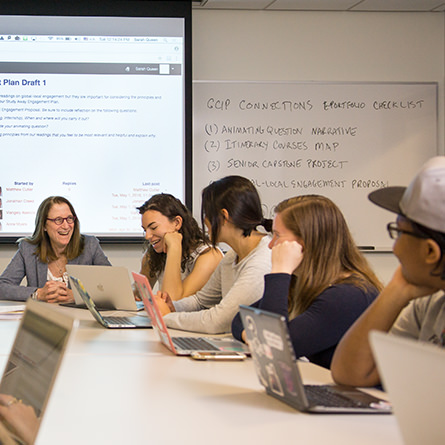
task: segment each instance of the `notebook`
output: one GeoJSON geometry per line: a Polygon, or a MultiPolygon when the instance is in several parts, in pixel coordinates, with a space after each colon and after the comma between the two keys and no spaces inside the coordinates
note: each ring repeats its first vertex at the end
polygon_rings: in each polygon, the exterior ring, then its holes
{"type": "Polygon", "coordinates": [[[268,394],[295,408],[300,411],[311,413],[367,413],[386,414],[392,412],[389,403],[354,388],[334,385],[303,385],[298,365],[294,352],[289,333],[286,320],[283,316],[259,309],[241,305],[240,311],[246,335],[257,374],[261,384],[265,387],[268,394]]]}
{"type": "Polygon", "coordinates": [[[102,316],[80,280],[74,277],[70,276],[70,280],[72,287],[76,289],[81,297],[86,306],[98,323],[105,327],[110,329],[135,328],[151,328],[152,324],[150,318],[139,316],[130,317],[114,316],[102,316]]]}
{"type": "MultiPolygon", "coordinates": [[[[103,266],[89,265],[76,265],[68,264],[66,268],[69,275],[78,278],[88,290],[90,296],[99,310],[129,310],[134,311],[139,310],[143,310],[143,304],[135,300],[128,270],[124,267],[103,266]]],[[[73,292],[76,307],[85,307],[85,303],[75,288],[73,292]]],[[[64,304],[71,307],[73,304],[64,304]]]]}
{"type": "Polygon", "coordinates": [[[445,349],[431,344],[372,330],[370,334],[370,341],[383,384],[394,407],[394,411],[405,445],[412,445],[425,444],[432,445],[445,444],[445,426],[443,409],[445,397],[445,387],[444,383],[445,369],[445,349]]]}
{"type": "Polygon", "coordinates": [[[133,272],[132,274],[136,285],[140,291],[140,295],[147,311],[152,321],[153,327],[157,332],[162,343],[176,355],[190,355],[196,351],[202,352],[225,351],[249,353],[248,348],[243,343],[231,338],[183,337],[171,336],[166,326],[153,294],[151,287],[146,276],[133,272]]]}
{"type": "Polygon", "coordinates": [[[33,407],[37,417],[35,432],[36,436],[46,408],[61,362],[70,340],[78,325],[78,321],[57,310],[50,304],[36,301],[29,299],[18,329],[0,384],[0,393],[11,395],[25,404],[33,407]]]}

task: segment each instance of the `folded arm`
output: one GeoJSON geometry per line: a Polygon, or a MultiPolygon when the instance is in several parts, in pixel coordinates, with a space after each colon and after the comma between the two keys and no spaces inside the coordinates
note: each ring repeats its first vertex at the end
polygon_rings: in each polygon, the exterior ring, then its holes
{"type": "Polygon", "coordinates": [[[337,383],[358,386],[373,386],[381,382],[368,338],[371,330],[389,331],[401,312],[412,299],[421,297],[432,293],[435,289],[421,288],[407,283],[403,276],[399,266],[390,282],[365,312],[360,316],[343,337],[336,349],[331,366],[332,376],[337,383]]]}

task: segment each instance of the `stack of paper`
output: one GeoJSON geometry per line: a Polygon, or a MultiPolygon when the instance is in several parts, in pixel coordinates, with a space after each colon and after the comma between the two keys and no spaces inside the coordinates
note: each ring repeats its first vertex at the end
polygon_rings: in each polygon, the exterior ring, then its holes
{"type": "Polygon", "coordinates": [[[0,302],[0,320],[17,320],[21,318],[25,309],[26,304],[21,302],[17,303],[8,301],[0,302]]]}

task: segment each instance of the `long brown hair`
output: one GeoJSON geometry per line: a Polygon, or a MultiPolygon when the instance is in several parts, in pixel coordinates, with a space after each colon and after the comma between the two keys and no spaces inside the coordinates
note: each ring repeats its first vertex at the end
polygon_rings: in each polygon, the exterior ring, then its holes
{"type": "Polygon", "coordinates": [[[286,228],[293,232],[303,243],[303,258],[293,278],[289,295],[289,313],[292,318],[306,311],[318,295],[331,285],[343,283],[351,283],[365,290],[372,288],[381,289],[382,285],[355,244],[344,217],[339,208],[328,198],[318,195],[304,195],[285,200],[276,206],[275,213],[279,213],[286,228]]]}
{"type": "Polygon", "coordinates": [[[54,204],[67,204],[72,214],[75,219],[73,233],[69,243],[66,248],[65,253],[68,260],[74,259],[80,255],[84,248],[84,238],[80,233],[80,224],[75,211],[71,203],[66,198],[59,196],[50,196],[41,203],[37,211],[35,222],[35,229],[33,235],[24,239],[24,240],[36,246],[35,253],[39,258],[41,262],[48,263],[57,260],[57,256],[52,247],[48,234],[45,229],[45,226],[49,212],[54,204]]]}
{"type": "MultiPolygon", "coordinates": [[[[179,231],[182,235],[182,250],[181,269],[184,271],[186,263],[195,249],[202,244],[209,244],[209,240],[200,228],[189,209],[178,199],[171,194],[162,193],[154,195],[141,206],[137,208],[141,215],[150,210],[157,211],[172,221],[179,215],[182,219],[182,224],[179,231]]],[[[166,261],[166,254],[156,252],[149,242],[144,242],[145,251],[144,258],[147,262],[149,269],[151,278],[156,278],[164,270],[166,261]]]]}

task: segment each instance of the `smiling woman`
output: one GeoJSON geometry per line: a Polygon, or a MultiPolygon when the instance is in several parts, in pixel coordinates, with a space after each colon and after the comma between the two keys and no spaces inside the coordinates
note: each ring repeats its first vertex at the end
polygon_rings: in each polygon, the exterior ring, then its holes
{"type": "Polygon", "coordinates": [[[149,280],[152,286],[157,282],[160,290],[168,293],[171,299],[177,300],[195,293],[207,282],[222,258],[222,253],[220,249],[209,245],[209,241],[188,209],[182,204],[180,200],[169,194],[155,194],[138,209],[141,216],[141,224],[145,233],[146,245],[146,251],[143,257],[141,271],[149,280]]]}
{"type": "Polygon", "coordinates": [[[70,202],[66,198],[59,196],[53,196],[47,198],[41,203],[37,212],[35,229],[32,236],[19,240],[19,249],[5,270],[0,277],[0,299],[17,300],[25,300],[30,297],[51,303],[68,302],[73,301],[73,294],[68,285],[68,277],[65,264],[105,265],[111,265],[101,248],[98,241],[95,237],[80,234],[80,224],[74,209],[70,202]],[[25,277],[27,281],[27,286],[21,286],[21,282],[25,277]]]}

